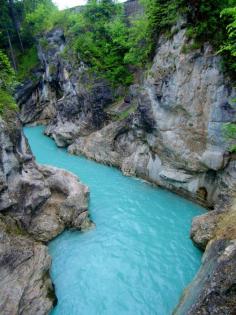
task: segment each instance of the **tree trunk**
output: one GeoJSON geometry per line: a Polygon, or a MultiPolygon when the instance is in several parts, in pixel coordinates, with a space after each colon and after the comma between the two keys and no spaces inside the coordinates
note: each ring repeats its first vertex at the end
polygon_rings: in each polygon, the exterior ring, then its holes
{"type": "Polygon", "coordinates": [[[12,45],[10,36],[8,30],[7,31],[7,35],[9,47],[11,56],[12,64],[15,71],[17,70],[16,62],[14,53],[12,45]]]}
{"type": "Polygon", "coordinates": [[[9,10],[10,16],[12,20],[13,26],[15,30],[20,46],[21,51],[24,52],[24,49],[20,34],[19,29],[19,21],[17,19],[14,8],[14,4],[13,0],[9,0],[8,2],[9,6],[9,10]]]}

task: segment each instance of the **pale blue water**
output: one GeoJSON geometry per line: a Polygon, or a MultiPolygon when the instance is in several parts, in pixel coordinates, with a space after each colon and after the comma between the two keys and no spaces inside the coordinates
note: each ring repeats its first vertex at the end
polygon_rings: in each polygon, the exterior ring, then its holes
{"type": "Polygon", "coordinates": [[[70,156],[65,150],[57,148],[53,141],[42,134],[43,127],[29,127],[24,129],[30,143],[33,152],[38,162],[64,168],[78,175],[82,181],[90,187],[91,194],[90,209],[92,218],[96,224],[96,229],[85,233],[75,232],[65,232],[50,243],[49,248],[53,261],[51,271],[52,278],[55,284],[58,304],[51,314],[56,315],[170,315],[178,301],[182,291],[195,275],[200,265],[201,254],[199,250],[194,247],[189,237],[189,230],[193,216],[203,213],[204,209],[168,191],[153,187],[145,182],[124,176],[117,169],[101,165],[81,157],[70,156]]]}

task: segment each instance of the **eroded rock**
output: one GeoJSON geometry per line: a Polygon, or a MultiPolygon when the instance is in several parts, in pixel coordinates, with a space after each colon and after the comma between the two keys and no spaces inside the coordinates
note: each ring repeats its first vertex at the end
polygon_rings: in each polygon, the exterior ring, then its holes
{"type": "Polygon", "coordinates": [[[47,248],[42,242],[47,242],[54,238],[66,228],[88,229],[92,224],[88,217],[88,200],[89,192],[87,187],[80,183],[77,177],[66,171],[52,167],[37,165],[29,149],[20,125],[16,117],[12,117],[7,123],[0,119],[0,171],[1,175],[0,206],[0,313],[4,315],[24,314],[45,315],[49,313],[56,299],[49,275],[49,270],[51,263],[47,248]]]}
{"type": "Polygon", "coordinates": [[[204,255],[202,265],[198,273],[192,283],[186,290],[178,306],[173,314],[176,315],[203,315],[207,314],[216,315],[234,315],[236,312],[236,292],[235,288],[236,280],[236,240],[215,240],[210,242],[204,255]]]}

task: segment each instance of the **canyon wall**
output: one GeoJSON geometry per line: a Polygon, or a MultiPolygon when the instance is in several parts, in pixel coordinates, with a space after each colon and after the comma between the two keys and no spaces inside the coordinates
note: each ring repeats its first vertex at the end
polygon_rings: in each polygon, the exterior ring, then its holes
{"type": "Polygon", "coordinates": [[[20,314],[30,314],[41,315],[48,314],[56,300],[53,287],[49,275],[49,269],[52,262],[45,244],[59,234],[66,228],[75,228],[79,229],[86,228],[91,224],[88,215],[88,188],[78,182],[78,178],[72,174],[52,167],[40,166],[36,164],[30,151],[26,140],[22,132],[22,128],[15,115],[6,122],[0,119],[0,254],[0,282],[1,286],[0,295],[0,313],[5,315],[20,314]]]}
{"type": "Polygon", "coordinates": [[[205,251],[202,260],[202,266],[192,282],[185,290],[181,299],[173,314],[176,315],[193,315],[200,314],[223,315],[221,314],[234,315],[236,312],[236,292],[235,288],[236,282],[236,202],[235,194],[229,203],[224,201],[213,211],[193,219],[191,231],[191,238],[198,247],[205,251]]]}
{"type": "Polygon", "coordinates": [[[125,174],[141,177],[184,195],[210,207],[214,205],[223,192],[234,190],[235,178],[235,156],[228,152],[229,144],[225,138],[222,129],[225,123],[235,121],[236,113],[233,103],[235,92],[229,80],[221,71],[221,58],[214,53],[211,46],[207,43],[200,49],[186,52],[189,43],[185,35],[186,31],[183,21],[171,30],[174,34],[170,40],[163,36],[159,40],[154,60],[151,67],[140,82],[131,86],[128,92],[122,87],[114,89],[104,80],[91,73],[86,65],[77,62],[72,53],[65,58],[62,53],[67,43],[62,30],[56,29],[47,35],[48,44],[46,48],[39,45],[39,56],[42,63],[37,83],[28,82],[19,91],[17,95],[21,110],[21,119],[23,123],[43,123],[47,125],[46,133],[54,138],[58,146],[66,146],[71,153],[85,155],[100,162],[119,167],[125,174]]]}
{"type": "MultiPolygon", "coordinates": [[[[93,74],[83,62],[79,62],[72,52],[63,53],[68,42],[61,29],[55,29],[46,35],[46,44],[39,43],[38,49],[41,66],[35,71],[35,80],[26,82],[18,91],[17,96],[21,109],[21,119],[23,123],[37,124],[42,123],[46,125],[46,134],[52,137],[59,147],[67,147],[70,153],[86,156],[99,162],[118,167],[127,175],[137,176],[181,194],[215,210],[193,221],[191,236],[196,245],[205,251],[202,267],[192,284],[186,290],[175,312],[179,315],[192,314],[235,314],[235,266],[236,258],[235,241],[236,235],[234,229],[236,222],[232,196],[235,196],[236,170],[235,155],[229,152],[230,142],[226,140],[223,130],[224,123],[235,122],[236,116],[234,100],[236,93],[228,77],[222,71],[222,59],[217,56],[209,43],[198,49],[191,49],[191,45],[186,36],[186,24],[182,20],[172,29],[172,37],[161,36],[158,41],[156,53],[151,66],[127,91],[124,87],[112,88],[109,83],[93,74]]],[[[125,11],[129,15],[135,5],[134,1],[129,1],[125,11]]]]}

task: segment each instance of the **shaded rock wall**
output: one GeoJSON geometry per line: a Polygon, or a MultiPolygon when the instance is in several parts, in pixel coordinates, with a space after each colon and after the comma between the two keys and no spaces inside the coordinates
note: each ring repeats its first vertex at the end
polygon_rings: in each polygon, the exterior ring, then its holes
{"type": "Polygon", "coordinates": [[[114,96],[118,93],[113,90],[107,81],[96,77],[96,75],[91,73],[83,62],[79,62],[75,55],[69,51],[63,55],[63,52],[66,45],[66,40],[62,30],[57,29],[48,33],[44,42],[38,45],[38,53],[41,64],[41,69],[36,70],[35,79],[28,81],[17,90],[16,97],[21,109],[20,119],[24,123],[40,123],[49,124],[49,129],[60,146],[64,146],[70,144],[74,138],[81,134],[85,135],[104,126],[107,120],[107,115],[103,109],[114,100],[114,96]],[[63,136],[60,135],[63,129],[63,136]]]}
{"type": "Polygon", "coordinates": [[[206,314],[219,315],[223,314],[232,315],[236,314],[236,292],[235,288],[236,284],[236,211],[235,197],[229,205],[226,202],[215,210],[204,215],[194,218],[191,231],[191,236],[196,245],[205,251],[202,261],[202,265],[194,280],[185,291],[174,313],[176,315],[184,315],[206,314]]]}

